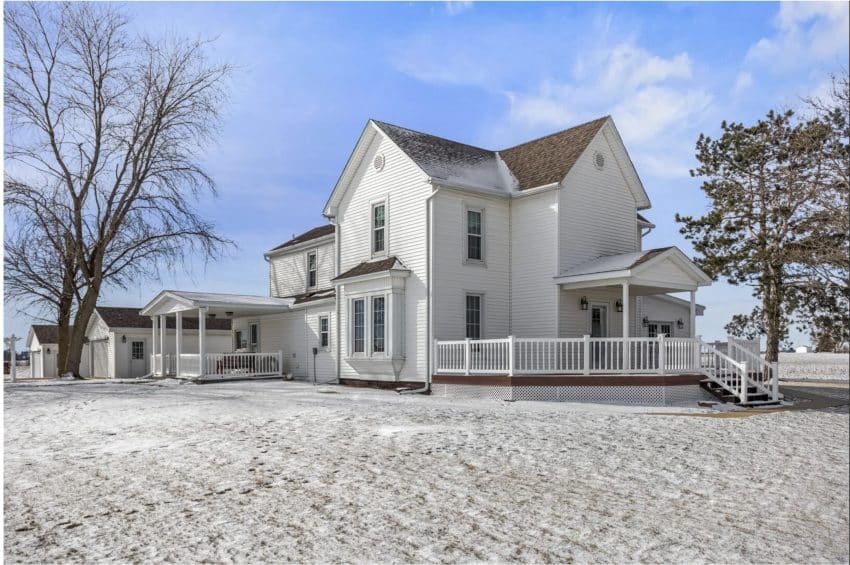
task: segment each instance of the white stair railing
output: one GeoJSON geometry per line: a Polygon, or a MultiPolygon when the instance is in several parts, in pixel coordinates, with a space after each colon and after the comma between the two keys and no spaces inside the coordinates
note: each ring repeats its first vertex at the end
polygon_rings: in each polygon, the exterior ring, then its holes
{"type": "Polygon", "coordinates": [[[755,386],[762,392],[768,395],[773,402],[781,399],[778,388],[778,363],[769,363],[754,351],[752,343],[756,344],[755,351],[757,351],[758,342],[754,341],[741,340],[729,337],[728,344],[730,357],[746,362],[750,369],[749,377],[755,386]]]}

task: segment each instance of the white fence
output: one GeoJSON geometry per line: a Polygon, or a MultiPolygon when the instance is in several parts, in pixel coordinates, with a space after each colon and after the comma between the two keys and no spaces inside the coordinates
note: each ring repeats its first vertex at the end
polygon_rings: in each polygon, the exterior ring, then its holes
{"type": "Polygon", "coordinates": [[[669,338],[662,335],[657,337],[613,338],[516,338],[512,336],[502,339],[435,341],[435,374],[454,375],[523,375],[564,374],[568,375],[667,374],[700,373],[710,377],[746,402],[750,387],[774,400],[779,398],[777,365],[764,362],[750,342],[730,340],[728,354],[696,338],[669,338]]]}
{"type": "Polygon", "coordinates": [[[474,340],[436,341],[435,372],[439,374],[490,375],[540,374],[664,374],[673,372],[698,371],[697,349],[698,340],[687,338],[594,338],[587,336],[581,338],[513,338],[474,340]]]}
{"type": "Polygon", "coordinates": [[[175,354],[158,354],[152,355],[152,361],[153,373],[158,376],[173,375],[184,377],[192,377],[209,376],[218,377],[241,376],[259,376],[283,374],[285,367],[282,351],[267,353],[207,353],[202,362],[200,354],[180,354],[179,376],[177,368],[177,359],[175,354]]]}

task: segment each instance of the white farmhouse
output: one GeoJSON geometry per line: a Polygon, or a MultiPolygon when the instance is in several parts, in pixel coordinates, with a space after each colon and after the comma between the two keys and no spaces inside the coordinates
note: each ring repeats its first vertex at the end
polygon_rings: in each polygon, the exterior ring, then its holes
{"type": "MultiPolygon", "coordinates": [[[[164,291],[141,310],[154,321],[152,343],[161,343],[157,328],[176,319],[179,375],[205,378],[288,373],[321,381],[434,390],[441,393],[473,393],[497,388],[502,397],[535,396],[548,386],[576,389],[597,386],[634,395],[665,395],[665,387],[681,386],[693,393],[707,373],[694,322],[704,309],[695,302],[696,290],[712,281],[678,248],[643,249],[642,238],[655,226],[639,212],[650,208],[650,200],[610,116],[500,151],[484,149],[373,120],[368,121],[322,212],[329,221],[264,253],[269,266],[269,297],[164,291]],[[233,320],[235,352],[214,355],[201,337],[197,356],[183,358],[179,330],[186,320],[212,314],[233,320]],[[686,293],[686,300],[669,293],[686,293]]],[[[746,400],[748,390],[739,390],[738,400],[746,400]]]]}

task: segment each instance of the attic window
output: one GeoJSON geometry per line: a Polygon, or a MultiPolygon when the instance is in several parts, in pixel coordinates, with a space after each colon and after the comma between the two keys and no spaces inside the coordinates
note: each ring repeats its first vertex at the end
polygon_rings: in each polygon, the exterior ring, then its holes
{"type": "Polygon", "coordinates": [[[603,154],[597,151],[594,155],[594,163],[597,169],[602,170],[604,166],[605,162],[605,158],[603,154]]]}
{"type": "Polygon", "coordinates": [[[373,163],[375,170],[380,171],[384,168],[385,164],[385,158],[383,154],[380,153],[375,156],[373,163]]]}

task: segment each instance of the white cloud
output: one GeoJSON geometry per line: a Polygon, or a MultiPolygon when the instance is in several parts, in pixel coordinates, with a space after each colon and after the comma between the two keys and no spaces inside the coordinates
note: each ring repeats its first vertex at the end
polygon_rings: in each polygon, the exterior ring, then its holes
{"type": "Polygon", "coordinates": [[[631,141],[645,141],[666,132],[676,129],[704,111],[713,98],[707,90],[691,85],[692,64],[687,53],[680,53],[666,59],[628,42],[607,50],[596,51],[597,55],[578,61],[574,80],[559,82],[550,79],[543,81],[535,91],[522,93],[514,91],[507,94],[510,105],[509,120],[515,124],[529,128],[554,128],[571,126],[584,119],[611,113],[625,139],[631,141]]]}
{"type": "Polygon", "coordinates": [[[763,64],[775,71],[795,69],[816,62],[830,62],[833,58],[846,54],[850,37],[850,5],[846,2],[783,2],[773,24],[777,29],[775,36],[762,38],[751,47],[746,56],[747,62],[763,64]]]}
{"type": "Polygon", "coordinates": [[[732,89],[732,94],[736,96],[747,93],[754,85],[754,80],[752,74],[749,72],[743,71],[738,73],[732,89]]]}
{"type": "Polygon", "coordinates": [[[470,0],[450,0],[445,2],[445,6],[446,12],[450,15],[455,15],[471,10],[473,6],[473,2],[470,0]]]}

